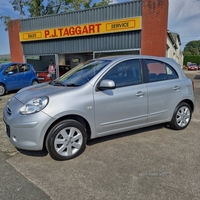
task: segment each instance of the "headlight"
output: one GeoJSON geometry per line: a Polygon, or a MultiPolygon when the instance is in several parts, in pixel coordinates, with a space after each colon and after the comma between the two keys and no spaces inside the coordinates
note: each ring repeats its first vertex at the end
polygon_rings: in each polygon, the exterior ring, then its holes
{"type": "Polygon", "coordinates": [[[28,102],[22,107],[21,108],[19,111],[20,114],[25,115],[32,114],[40,111],[46,107],[49,101],[48,97],[38,97],[40,98],[33,99],[28,102]]]}

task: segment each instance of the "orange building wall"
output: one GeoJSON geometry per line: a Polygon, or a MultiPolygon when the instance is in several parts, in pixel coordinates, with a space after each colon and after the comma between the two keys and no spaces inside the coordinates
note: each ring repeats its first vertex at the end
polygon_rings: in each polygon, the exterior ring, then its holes
{"type": "Polygon", "coordinates": [[[20,20],[11,20],[10,22],[9,20],[8,27],[8,33],[9,37],[10,51],[11,61],[14,62],[23,62],[23,50],[22,45],[19,39],[20,25],[20,20]]]}
{"type": "Polygon", "coordinates": [[[168,0],[143,0],[142,3],[142,27],[141,48],[141,54],[146,55],[160,56],[165,57],[166,55],[167,33],[168,17],[168,0]]]}

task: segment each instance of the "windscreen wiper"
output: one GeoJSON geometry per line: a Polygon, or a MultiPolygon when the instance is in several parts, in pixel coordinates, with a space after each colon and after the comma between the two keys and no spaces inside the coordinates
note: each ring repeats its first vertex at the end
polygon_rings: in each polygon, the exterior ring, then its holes
{"type": "Polygon", "coordinates": [[[60,83],[62,82],[52,81],[48,83],[51,85],[58,86],[65,86],[67,85],[60,83]]]}
{"type": "Polygon", "coordinates": [[[65,86],[70,87],[76,87],[81,86],[73,83],[68,83],[70,84],[65,84],[65,86]]]}

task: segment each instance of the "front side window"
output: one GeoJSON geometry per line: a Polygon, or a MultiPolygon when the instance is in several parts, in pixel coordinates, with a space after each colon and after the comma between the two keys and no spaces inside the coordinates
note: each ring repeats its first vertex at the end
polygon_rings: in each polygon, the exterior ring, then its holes
{"type": "Polygon", "coordinates": [[[147,58],[146,62],[148,71],[149,81],[151,82],[162,81],[170,79],[174,79],[178,78],[178,76],[176,72],[172,67],[165,63],[160,61],[154,60],[148,60],[147,58]]]}
{"type": "Polygon", "coordinates": [[[141,69],[139,60],[126,60],[128,61],[124,61],[118,64],[108,71],[102,79],[102,80],[109,79],[114,81],[116,86],[116,88],[121,87],[127,86],[134,85],[142,83],[141,69]]]}
{"type": "Polygon", "coordinates": [[[10,72],[15,73],[13,74],[18,73],[18,65],[16,64],[14,64],[10,66],[5,70],[5,74],[8,74],[10,72]]]}

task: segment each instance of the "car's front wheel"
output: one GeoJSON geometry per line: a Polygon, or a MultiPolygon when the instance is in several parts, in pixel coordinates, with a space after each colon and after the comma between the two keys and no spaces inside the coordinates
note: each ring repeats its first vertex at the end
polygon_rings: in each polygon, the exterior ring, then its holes
{"type": "Polygon", "coordinates": [[[169,125],[170,125],[170,127],[176,130],[181,130],[185,128],[189,125],[192,115],[192,111],[190,106],[187,103],[183,102],[181,103],[177,106],[175,110],[171,121],[169,125]]]}
{"type": "Polygon", "coordinates": [[[0,96],[1,96],[5,95],[6,91],[6,87],[2,84],[0,84],[0,96]]]}
{"type": "Polygon", "coordinates": [[[56,124],[50,131],[46,139],[46,147],[51,157],[56,160],[66,160],[71,159],[79,155],[85,150],[86,144],[86,132],[84,127],[78,122],[74,120],[65,120],[56,124]]]}

